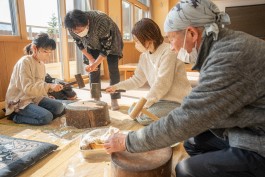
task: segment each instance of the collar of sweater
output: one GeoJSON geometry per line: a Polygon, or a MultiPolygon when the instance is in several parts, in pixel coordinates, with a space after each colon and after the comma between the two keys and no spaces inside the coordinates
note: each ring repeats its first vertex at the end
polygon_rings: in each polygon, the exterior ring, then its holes
{"type": "Polygon", "coordinates": [[[145,56],[152,59],[156,59],[156,58],[161,56],[164,51],[165,53],[165,49],[169,48],[169,44],[168,44],[164,42],[162,44],[158,46],[158,47],[155,51],[154,53],[149,53],[149,51],[145,52],[144,51],[144,55],[147,55],[145,56]]]}

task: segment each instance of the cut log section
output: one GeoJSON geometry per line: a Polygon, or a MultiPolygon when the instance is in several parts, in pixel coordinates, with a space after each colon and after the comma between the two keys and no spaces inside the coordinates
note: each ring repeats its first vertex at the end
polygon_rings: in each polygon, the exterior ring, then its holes
{"type": "Polygon", "coordinates": [[[112,153],[111,158],[111,176],[116,177],[171,177],[172,154],[172,147],[167,147],[169,148],[165,148],[157,150],[141,153],[130,153],[126,151],[122,152],[120,152],[112,153]]]}
{"type": "Polygon", "coordinates": [[[96,101],[90,100],[88,101],[80,101],[69,104],[66,107],[66,122],[68,126],[73,126],[80,129],[85,128],[96,127],[105,126],[109,124],[110,122],[109,112],[107,103],[100,101],[96,101]]]}

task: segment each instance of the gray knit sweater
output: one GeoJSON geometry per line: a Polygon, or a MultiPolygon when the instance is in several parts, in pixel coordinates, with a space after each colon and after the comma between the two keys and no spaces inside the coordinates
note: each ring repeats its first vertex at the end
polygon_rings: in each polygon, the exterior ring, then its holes
{"type": "Polygon", "coordinates": [[[259,39],[242,32],[237,32],[226,29],[222,29],[219,34],[219,39],[213,42],[212,37],[204,37],[199,52],[198,58],[194,68],[200,71],[200,76],[199,83],[183,101],[182,105],[169,113],[167,117],[162,118],[158,121],[142,129],[135,132],[130,132],[126,140],[126,146],[128,151],[133,152],[140,152],[165,147],[175,143],[197,135],[209,129],[221,136],[229,139],[230,146],[250,150],[256,152],[265,157],[265,42],[259,39]]]}
{"type": "Polygon", "coordinates": [[[84,37],[80,37],[70,30],[69,32],[70,34],[74,39],[77,45],[80,50],[87,49],[89,53],[89,49],[95,50],[99,50],[100,51],[100,55],[107,56],[110,54],[119,56],[120,58],[122,57],[123,43],[122,37],[120,31],[118,27],[112,19],[104,13],[99,11],[90,11],[86,12],[87,16],[88,16],[89,22],[89,30],[88,34],[84,37]]]}

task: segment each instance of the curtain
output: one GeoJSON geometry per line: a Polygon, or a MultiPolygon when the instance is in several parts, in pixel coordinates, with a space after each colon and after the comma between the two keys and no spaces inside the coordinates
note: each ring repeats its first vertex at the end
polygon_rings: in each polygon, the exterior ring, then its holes
{"type": "Polygon", "coordinates": [[[93,0],[87,0],[88,6],[88,10],[95,10],[95,1],[93,0]]]}
{"type": "Polygon", "coordinates": [[[152,13],[153,7],[152,9],[153,5],[153,4],[152,0],[149,0],[149,18],[152,19],[153,15],[152,17],[152,13]]]}

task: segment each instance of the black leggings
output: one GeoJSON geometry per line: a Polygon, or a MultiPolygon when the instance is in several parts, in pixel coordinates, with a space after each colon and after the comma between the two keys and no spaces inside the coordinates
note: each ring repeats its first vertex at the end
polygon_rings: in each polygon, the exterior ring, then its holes
{"type": "Polygon", "coordinates": [[[187,159],[180,162],[175,168],[177,177],[265,177],[265,158],[254,152],[232,147],[229,146],[228,142],[218,138],[209,131],[208,131],[186,141],[185,140],[184,146],[187,152],[191,157],[187,159]]]}
{"type": "MultiPolygon", "coordinates": [[[[107,60],[109,72],[110,80],[110,85],[112,85],[116,84],[120,82],[120,75],[118,67],[119,58],[118,55],[111,55],[111,54],[107,56],[107,60]]],[[[98,67],[98,70],[93,72],[89,73],[90,83],[90,87],[92,83],[101,83],[100,74],[100,64],[98,67]]],[[[89,50],[88,52],[96,59],[98,58],[100,51],[98,50],[89,50]]],[[[109,94],[111,95],[111,99],[117,99],[121,98],[121,97],[120,93],[112,93],[114,94],[109,94]]],[[[85,58],[86,58],[84,55],[82,56],[85,58]]]]}

